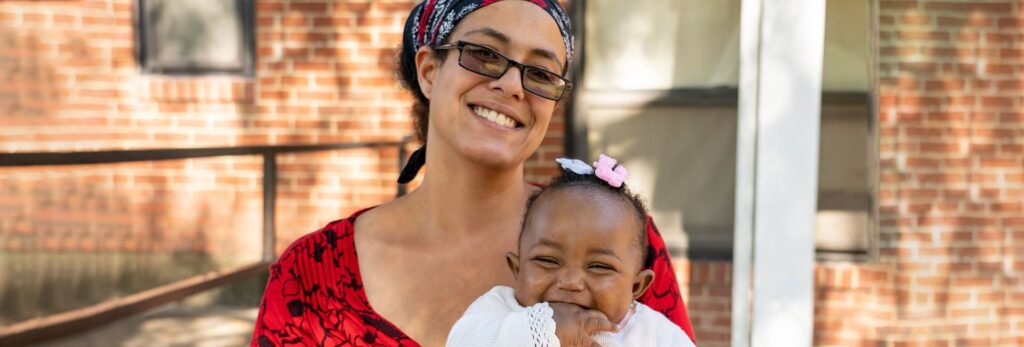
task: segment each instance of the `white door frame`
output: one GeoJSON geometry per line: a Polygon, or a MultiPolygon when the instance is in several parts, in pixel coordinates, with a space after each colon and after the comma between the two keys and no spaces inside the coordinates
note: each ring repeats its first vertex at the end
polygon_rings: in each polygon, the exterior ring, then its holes
{"type": "Polygon", "coordinates": [[[813,338],[813,321],[814,221],[816,208],[825,0],[742,0],[736,191],[732,310],[732,346],[811,346],[813,338]]]}

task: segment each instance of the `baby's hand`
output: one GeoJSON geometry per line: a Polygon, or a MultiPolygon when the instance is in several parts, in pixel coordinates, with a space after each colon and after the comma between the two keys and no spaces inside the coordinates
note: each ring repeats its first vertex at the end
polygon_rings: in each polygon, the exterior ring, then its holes
{"type": "Polygon", "coordinates": [[[604,313],[596,310],[588,310],[576,305],[566,303],[554,302],[549,304],[553,311],[553,318],[556,324],[556,335],[563,347],[592,347],[599,346],[590,336],[600,332],[615,332],[617,326],[610,321],[604,313]]]}

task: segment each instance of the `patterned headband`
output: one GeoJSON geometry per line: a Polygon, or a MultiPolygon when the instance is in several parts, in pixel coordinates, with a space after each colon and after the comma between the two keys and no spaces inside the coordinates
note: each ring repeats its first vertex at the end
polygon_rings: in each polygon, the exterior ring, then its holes
{"type": "MultiPolygon", "coordinates": [[[[451,33],[460,20],[470,13],[476,10],[500,1],[501,0],[425,0],[414,8],[407,19],[404,30],[403,45],[407,47],[406,52],[414,55],[416,50],[424,46],[433,46],[443,42],[451,33]]],[[[568,17],[561,5],[555,0],[526,0],[545,10],[555,21],[560,31],[566,48],[567,62],[571,61],[573,56],[573,37],[571,33],[571,25],[568,17]]]]}

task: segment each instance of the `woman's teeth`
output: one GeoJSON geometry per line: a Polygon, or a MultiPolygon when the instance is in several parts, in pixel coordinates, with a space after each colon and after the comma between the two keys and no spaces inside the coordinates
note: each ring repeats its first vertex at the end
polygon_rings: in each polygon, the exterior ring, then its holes
{"type": "Polygon", "coordinates": [[[475,106],[473,109],[476,114],[494,123],[511,129],[516,127],[516,121],[509,117],[503,114],[496,111],[492,110],[479,106],[475,106]]]}

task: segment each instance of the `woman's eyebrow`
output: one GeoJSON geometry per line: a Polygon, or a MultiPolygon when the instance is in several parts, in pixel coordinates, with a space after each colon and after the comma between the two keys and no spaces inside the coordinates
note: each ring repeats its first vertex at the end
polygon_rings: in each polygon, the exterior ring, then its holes
{"type": "Polygon", "coordinates": [[[466,36],[476,34],[480,34],[491,37],[505,44],[509,44],[511,42],[510,38],[506,35],[494,29],[487,27],[476,29],[470,31],[466,33],[466,36]]]}
{"type": "MultiPolygon", "coordinates": [[[[465,34],[467,36],[477,34],[488,36],[504,44],[508,44],[512,42],[508,36],[501,32],[489,27],[484,27],[476,29],[470,31],[465,34]]],[[[561,66],[562,64],[558,59],[556,54],[549,50],[537,48],[530,49],[530,54],[549,59],[561,66]]]]}
{"type": "Polygon", "coordinates": [[[554,52],[543,49],[535,48],[531,49],[530,53],[550,60],[561,66],[563,65],[557,58],[554,52]]]}

